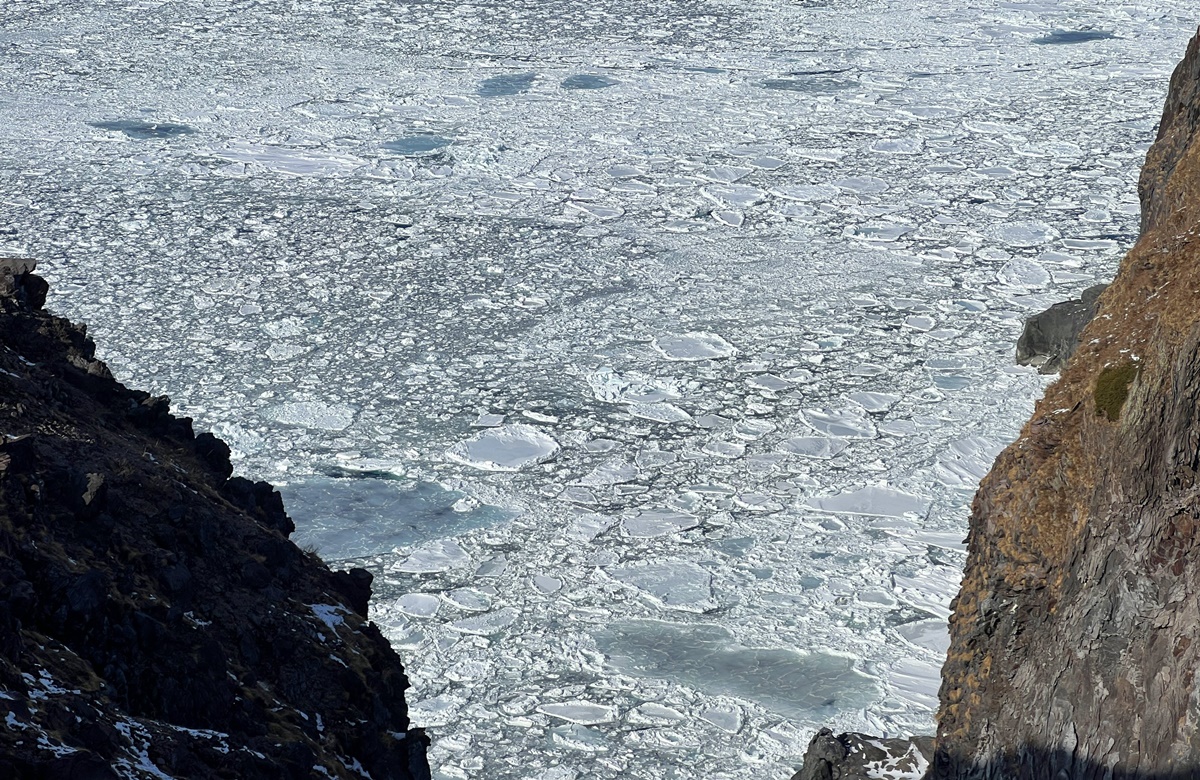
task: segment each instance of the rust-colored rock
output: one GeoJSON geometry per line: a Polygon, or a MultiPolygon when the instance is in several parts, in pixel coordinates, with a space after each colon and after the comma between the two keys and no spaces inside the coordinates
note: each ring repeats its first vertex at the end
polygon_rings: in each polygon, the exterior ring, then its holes
{"type": "Polygon", "coordinates": [[[1173,77],[1158,140],[1148,156],[1141,180],[1144,232],[1099,302],[1099,309],[1058,381],[1049,388],[1016,442],[1003,452],[982,484],[973,504],[966,575],[951,618],[951,644],[944,670],[933,778],[1055,779],[1200,777],[1200,694],[1194,675],[1200,660],[1200,417],[1200,87],[1200,36],[1195,38],[1173,77]],[[1128,393],[1109,393],[1117,379],[1128,393]]]}

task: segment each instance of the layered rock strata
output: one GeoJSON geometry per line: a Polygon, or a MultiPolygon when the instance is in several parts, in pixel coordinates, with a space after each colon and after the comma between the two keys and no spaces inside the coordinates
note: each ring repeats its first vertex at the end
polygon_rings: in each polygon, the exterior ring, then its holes
{"type": "Polygon", "coordinates": [[[0,260],[0,777],[7,778],[371,778],[428,779],[425,735],[409,726],[405,696],[408,682],[398,657],[366,615],[371,575],[361,570],[335,573],[287,540],[293,526],[271,485],[231,476],[228,447],[210,434],[194,435],[190,419],[171,416],[166,398],[127,389],[113,379],[81,327],[41,311],[47,288],[27,260],[0,260]]]}

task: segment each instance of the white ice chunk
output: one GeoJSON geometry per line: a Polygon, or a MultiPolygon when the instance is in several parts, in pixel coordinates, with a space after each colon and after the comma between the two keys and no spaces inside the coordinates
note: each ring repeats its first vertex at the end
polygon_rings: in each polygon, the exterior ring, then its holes
{"type": "Polygon", "coordinates": [[[660,509],[641,510],[637,515],[626,518],[622,521],[622,526],[626,534],[635,538],[654,538],[693,528],[699,524],[699,518],[689,513],[660,509]]]}
{"type": "Polygon", "coordinates": [[[784,199],[805,202],[829,201],[841,193],[839,188],[830,184],[818,184],[816,185],[801,185],[781,187],[771,190],[772,194],[784,199]]]}
{"type": "Polygon", "coordinates": [[[605,171],[610,177],[620,179],[631,178],[645,175],[645,171],[637,167],[630,165],[612,165],[605,171]]]}
{"type": "Polygon", "coordinates": [[[822,437],[794,437],[786,440],[779,445],[782,450],[804,457],[820,459],[830,459],[835,457],[846,449],[849,443],[842,439],[822,437]]]}
{"type": "Polygon", "coordinates": [[[403,613],[414,617],[425,618],[430,618],[435,616],[440,608],[441,602],[435,595],[424,593],[409,593],[401,596],[396,602],[396,608],[403,613]]]}
{"type": "Polygon", "coordinates": [[[506,417],[504,414],[493,414],[486,413],[478,415],[471,427],[497,427],[503,424],[506,417]]]}
{"type": "Polygon", "coordinates": [[[915,647],[929,651],[940,657],[944,656],[948,651],[950,643],[949,628],[948,623],[944,620],[934,618],[907,623],[896,627],[897,633],[907,642],[915,647]]]}
{"type": "Polygon", "coordinates": [[[768,156],[761,156],[749,160],[749,164],[753,167],[768,170],[776,170],[786,165],[786,162],[777,158],[768,156]]]}
{"type": "Polygon", "coordinates": [[[589,486],[615,485],[631,481],[637,478],[640,472],[634,464],[619,458],[608,460],[595,468],[579,480],[579,484],[589,486]]]}
{"type": "Polygon", "coordinates": [[[454,446],[446,454],[450,459],[485,471],[517,471],[526,466],[544,462],[553,458],[559,450],[559,446],[553,438],[533,426],[521,423],[501,426],[480,432],[469,439],[454,446]]]}
{"type": "Polygon", "coordinates": [[[934,468],[934,473],[939,482],[951,487],[974,488],[990,469],[1002,446],[994,440],[981,437],[969,437],[952,442],[948,451],[938,456],[937,462],[934,468]]]}
{"type": "Polygon", "coordinates": [[[831,496],[809,498],[802,503],[813,509],[835,513],[845,514],[899,517],[910,513],[920,515],[927,513],[930,505],[930,499],[908,493],[892,487],[877,485],[847,491],[831,496]]]}
{"type": "MultiPolygon", "coordinates": [[[[890,695],[930,712],[938,710],[938,693],[941,682],[941,661],[935,662],[913,658],[905,658],[892,663],[886,673],[890,695]]],[[[924,777],[923,773],[914,777],[924,777]]]]}
{"type": "Polygon", "coordinates": [[[591,753],[608,751],[611,747],[611,743],[601,733],[580,724],[566,724],[555,728],[550,731],[551,741],[556,745],[566,748],[591,753]]]}
{"type": "Polygon", "coordinates": [[[708,168],[702,173],[702,177],[710,181],[729,184],[737,181],[753,172],[752,168],[737,166],[714,166],[708,168]]]}
{"type": "Polygon", "coordinates": [[[608,567],[602,570],[617,581],[636,587],[666,608],[691,612],[705,612],[716,608],[717,604],[712,595],[712,573],[692,561],[678,560],[640,561],[608,567]]]}
{"type": "Polygon", "coordinates": [[[559,591],[562,587],[563,583],[561,579],[547,575],[539,574],[533,576],[532,581],[536,588],[544,593],[550,594],[559,591]]]}
{"type": "Polygon", "coordinates": [[[449,629],[462,633],[483,636],[493,635],[512,625],[518,619],[519,613],[515,608],[505,607],[493,612],[473,616],[452,622],[446,625],[449,629]]]}
{"type": "Polygon", "coordinates": [[[990,237],[1012,247],[1022,248],[1039,246],[1060,238],[1061,234],[1051,226],[1043,222],[1037,221],[1005,223],[994,227],[987,231],[990,237]]]}
{"type": "Polygon", "coordinates": [[[745,453],[745,445],[740,442],[733,442],[717,440],[707,442],[703,448],[703,452],[718,457],[730,459],[734,459],[742,457],[745,453]]]}
{"type": "Polygon", "coordinates": [[[616,718],[616,709],[610,706],[602,705],[586,701],[576,701],[546,704],[538,706],[537,711],[555,718],[582,725],[593,725],[611,722],[616,718]]]}
{"type": "Polygon", "coordinates": [[[458,588],[442,594],[447,603],[466,611],[475,612],[484,612],[491,608],[492,602],[491,597],[480,591],[469,588],[458,588]]]}
{"type": "Polygon", "coordinates": [[[787,380],[773,374],[763,374],[757,376],[749,377],[746,381],[748,386],[757,389],[772,392],[780,392],[791,388],[793,384],[787,380]]]}
{"type": "Polygon", "coordinates": [[[640,725],[645,723],[656,724],[669,724],[681,722],[687,719],[683,713],[673,708],[654,702],[646,702],[631,710],[627,717],[630,723],[640,725]]]}
{"type": "Polygon", "coordinates": [[[825,408],[803,410],[803,420],[816,431],[833,437],[854,438],[874,438],[876,434],[875,426],[861,409],[847,409],[841,410],[825,408]]]}
{"type": "Polygon", "coordinates": [[[589,542],[612,527],[617,523],[616,518],[595,514],[588,514],[575,519],[565,531],[565,536],[576,541],[589,542]]]}
{"type": "Polygon", "coordinates": [[[889,188],[889,184],[883,179],[872,176],[857,176],[840,179],[833,182],[834,186],[853,193],[863,195],[873,195],[880,194],[889,188]]]}
{"type": "Polygon", "coordinates": [[[850,400],[862,406],[867,411],[871,413],[881,413],[887,411],[899,401],[900,397],[894,394],[877,392],[859,392],[849,395],[850,400]]]}
{"type": "Polygon", "coordinates": [[[747,208],[758,204],[764,201],[766,193],[756,188],[744,185],[713,185],[702,189],[701,194],[718,203],[737,209],[747,208]]]}
{"type": "Polygon", "coordinates": [[[690,332],[685,334],[661,336],[653,340],[653,347],[667,359],[674,361],[692,361],[727,358],[737,353],[736,348],[719,335],[709,332],[690,332]]]}
{"type": "Polygon", "coordinates": [[[1006,263],[997,274],[998,280],[1003,284],[1014,287],[1033,288],[1040,288],[1049,284],[1051,280],[1049,272],[1039,264],[1033,261],[1021,258],[1015,258],[1006,263]]]}
{"type": "Polygon", "coordinates": [[[892,575],[893,589],[900,602],[924,611],[943,620],[949,620],[950,614],[949,603],[958,592],[963,572],[955,567],[945,566],[933,566],[920,572],[919,576],[912,577],[896,574],[892,575]]]}
{"type": "Polygon", "coordinates": [[[300,401],[281,404],[267,409],[263,415],[278,422],[315,429],[334,431],[344,430],[352,425],[355,419],[356,411],[350,406],[338,404],[331,404],[315,401],[300,401]]]}
{"type": "Polygon", "coordinates": [[[712,217],[718,222],[727,226],[734,227],[740,227],[744,224],[745,218],[741,212],[730,209],[720,209],[712,211],[712,217]]]}
{"type": "Polygon", "coordinates": [[[924,140],[920,138],[900,138],[896,139],[883,139],[873,142],[870,146],[871,151],[879,153],[899,155],[913,155],[920,154],[924,149],[924,140]]]}
{"type": "Polygon", "coordinates": [[[632,403],[628,408],[629,413],[635,417],[657,422],[668,423],[686,422],[692,420],[692,416],[688,413],[675,405],[663,402],[665,403],[632,403]]]}
{"type": "Polygon", "coordinates": [[[730,704],[711,707],[700,714],[700,718],[710,723],[725,732],[735,734],[741,730],[743,719],[741,709],[735,705],[730,704]]]}
{"type": "Polygon", "coordinates": [[[254,169],[249,166],[258,167],[265,171],[295,176],[312,176],[325,177],[349,175],[366,164],[363,159],[318,148],[303,149],[253,143],[235,140],[230,142],[225,148],[209,150],[207,154],[216,159],[245,165],[247,174],[254,169]]]}
{"type": "Polygon", "coordinates": [[[422,574],[443,572],[470,564],[471,558],[454,540],[436,540],[417,547],[396,568],[401,572],[422,574]]]}

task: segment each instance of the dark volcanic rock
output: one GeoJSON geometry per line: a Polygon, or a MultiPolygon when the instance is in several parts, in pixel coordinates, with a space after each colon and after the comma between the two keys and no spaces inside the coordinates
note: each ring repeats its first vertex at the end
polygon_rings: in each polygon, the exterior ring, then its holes
{"type": "Polygon", "coordinates": [[[1101,283],[1083,291],[1080,298],[1054,304],[1046,310],[1026,319],[1022,333],[1016,344],[1016,362],[1020,365],[1034,365],[1041,374],[1058,373],[1074,351],[1081,331],[1095,316],[1099,297],[1108,286],[1101,283]]]}
{"type": "Polygon", "coordinates": [[[811,740],[805,755],[803,767],[791,780],[879,780],[890,777],[915,777],[924,773],[933,756],[933,738],[928,736],[905,739],[886,739],[855,733],[835,734],[826,728],[820,730],[811,740]]]}
{"type": "Polygon", "coordinates": [[[371,576],[361,570],[335,574],[286,539],[293,528],[278,493],[266,483],[230,477],[227,447],[209,434],[194,438],[190,420],[172,417],[167,399],[129,390],[112,380],[82,328],[40,311],[46,289],[28,261],[0,260],[0,612],[0,778],[105,778],[151,776],[157,771],[176,778],[302,778],[317,777],[429,778],[423,733],[409,727],[404,693],[409,685],[398,657],[366,615],[371,576]]]}

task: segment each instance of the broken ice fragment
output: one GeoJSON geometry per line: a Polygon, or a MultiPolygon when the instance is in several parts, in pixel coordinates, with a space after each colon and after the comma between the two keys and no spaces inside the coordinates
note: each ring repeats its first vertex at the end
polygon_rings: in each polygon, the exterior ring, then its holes
{"type": "Polygon", "coordinates": [[[616,716],[616,708],[585,701],[554,703],[537,706],[537,711],[565,721],[582,725],[594,725],[613,721],[616,716]]]}
{"type": "Polygon", "coordinates": [[[929,499],[886,486],[869,486],[829,496],[809,498],[802,503],[813,509],[842,514],[867,515],[899,517],[909,514],[925,515],[930,505],[929,499]]]}
{"type": "Polygon", "coordinates": [[[876,434],[875,427],[864,411],[851,409],[841,410],[825,408],[821,409],[808,409],[803,412],[803,418],[808,425],[817,431],[833,437],[856,438],[874,438],[876,434]]]}
{"type": "Polygon", "coordinates": [[[439,573],[463,566],[471,562],[470,556],[453,540],[436,540],[414,549],[396,568],[400,572],[420,574],[439,573]]]}
{"type": "Polygon", "coordinates": [[[313,401],[285,403],[265,410],[264,416],[281,423],[331,431],[340,431],[350,427],[355,418],[355,410],[348,406],[339,404],[329,404],[313,401]]]}
{"type": "Polygon", "coordinates": [[[479,432],[471,438],[452,447],[446,454],[452,460],[486,471],[517,471],[526,466],[544,462],[554,457],[560,448],[553,438],[533,426],[521,423],[500,426],[479,432]]]}
{"type": "Polygon", "coordinates": [[[498,633],[513,624],[519,615],[518,611],[511,607],[505,607],[493,612],[477,615],[452,622],[446,625],[450,629],[462,633],[482,636],[486,636],[498,633]]]}
{"type": "Polygon", "coordinates": [[[689,513],[650,509],[641,511],[637,514],[622,521],[622,525],[627,535],[636,538],[650,538],[662,536],[696,527],[699,523],[699,518],[689,513]]]}
{"type": "Polygon", "coordinates": [[[822,437],[793,437],[781,443],[780,448],[787,452],[806,457],[820,459],[831,459],[845,450],[848,445],[846,440],[822,437]]]}
{"type": "Polygon", "coordinates": [[[664,560],[660,561],[640,561],[603,568],[604,572],[617,581],[633,586],[650,596],[653,600],[670,609],[692,612],[705,612],[717,607],[712,591],[712,573],[694,562],[681,560],[664,560]]]}
{"type": "Polygon", "coordinates": [[[727,358],[733,356],[737,351],[733,346],[719,335],[708,332],[691,332],[686,334],[664,336],[654,339],[652,346],[668,360],[677,361],[692,361],[727,358]]]}

